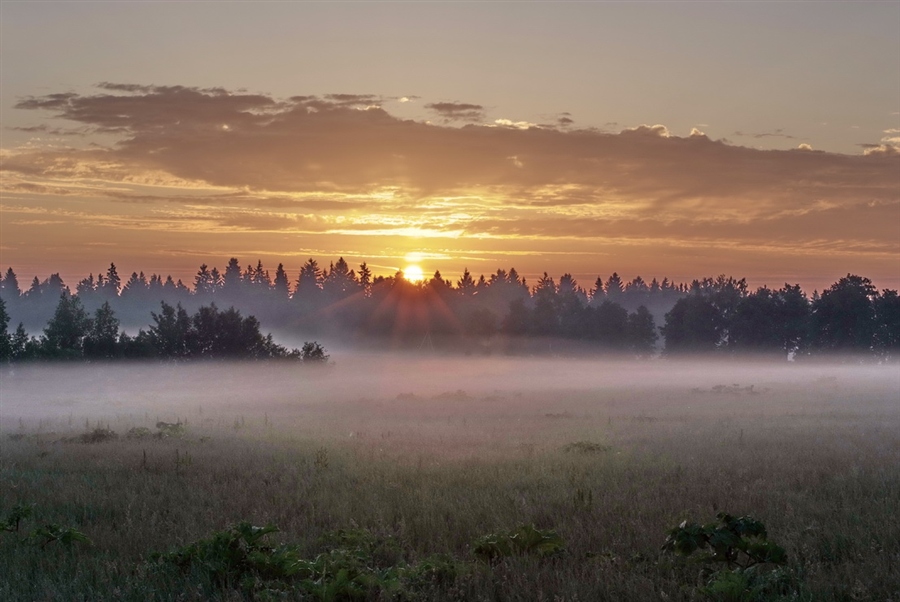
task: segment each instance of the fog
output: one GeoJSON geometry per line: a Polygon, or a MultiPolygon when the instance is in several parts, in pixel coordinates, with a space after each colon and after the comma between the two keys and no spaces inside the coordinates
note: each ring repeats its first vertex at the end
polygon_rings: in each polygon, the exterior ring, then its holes
{"type": "Polygon", "coordinates": [[[151,422],[157,420],[199,422],[270,419],[285,429],[297,428],[309,435],[357,431],[378,422],[385,429],[396,419],[415,431],[417,420],[491,417],[508,420],[566,415],[592,417],[688,415],[712,411],[720,415],[763,413],[862,413],[880,415],[893,422],[900,414],[900,370],[895,366],[835,364],[761,363],[730,361],[621,361],[605,359],[485,357],[441,357],[424,354],[376,353],[341,353],[328,368],[316,369],[289,362],[215,363],[211,362],[78,364],[34,364],[5,367],[0,374],[0,429],[6,432],[70,425],[81,429],[86,421],[151,422]]]}

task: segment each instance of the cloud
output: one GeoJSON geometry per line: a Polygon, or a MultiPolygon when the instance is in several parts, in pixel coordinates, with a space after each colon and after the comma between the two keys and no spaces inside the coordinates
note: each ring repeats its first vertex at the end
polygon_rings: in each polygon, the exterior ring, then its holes
{"type": "Polygon", "coordinates": [[[864,156],[900,156],[900,148],[897,146],[885,144],[880,144],[878,145],[864,145],[867,147],[864,152],[864,156]]]}
{"type": "Polygon", "coordinates": [[[475,122],[484,120],[484,106],[475,104],[451,102],[440,102],[436,103],[429,103],[424,106],[431,110],[443,118],[447,121],[460,121],[475,122]]]}
{"type": "Polygon", "coordinates": [[[355,107],[362,106],[379,106],[382,100],[381,97],[370,94],[326,94],[324,99],[339,106],[355,107]]]}
{"type": "MultiPolygon", "coordinates": [[[[878,254],[900,252],[900,154],[892,144],[865,145],[861,155],[753,149],[710,139],[695,127],[687,137],[676,136],[663,125],[642,125],[613,133],[569,127],[569,121],[540,127],[525,121],[500,120],[486,128],[481,104],[431,102],[425,107],[452,122],[474,120],[480,123],[433,125],[396,117],[380,107],[382,99],[370,94],[335,94],[281,98],[214,88],[103,83],[94,94],[61,93],[24,98],[15,106],[90,130],[121,132],[112,148],[7,148],[0,154],[4,194],[58,197],[61,204],[75,196],[95,198],[104,207],[100,214],[64,214],[70,219],[122,228],[167,228],[182,231],[222,228],[229,231],[336,232],[370,235],[419,231],[431,236],[550,240],[567,237],[588,241],[607,236],[730,244],[821,247],[821,240],[831,240],[835,248],[878,254]]],[[[54,221],[58,214],[21,218],[54,221]]]]}
{"type": "Polygon", "coordinates": [[[668,138],[671,134],[666,126],[659,124],[651,126],[643,124],[632,128],[627,128],[621,131],[619,135],[626,136],[634,136],[668,138]]]}
{"type": "Polygon", "coordinates": [[[502,118],[494,120],[494,125],[499,127],[523,130],[527,130],[533,128],[540,128],[541,126],[537,124],[525,121],[514,121],[502,118]]]}
{"type": "Polygon", "coordinates": [[[779,128],[771,132],[753,133],[746,133],[739,131],[734,132],[733,135],[739,137],[751,137],[755,139],[760,139],[770,137],[788,139],[792,140],[797,138],[795,136],[784,133],[783,129],[779,128]]]}

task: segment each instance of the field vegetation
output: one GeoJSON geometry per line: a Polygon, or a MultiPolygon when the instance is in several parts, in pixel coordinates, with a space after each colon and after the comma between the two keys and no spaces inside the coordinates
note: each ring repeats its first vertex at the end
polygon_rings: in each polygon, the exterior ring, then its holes
{"type": "Polygon", "coordinates": [[[243,600],[900,600],[900,403],[900,378],[895,367],[654,361],[637,363],[562,358],[473,359],[335,354],[338,361],[322,371],[283,362],[23,365],[3,369],[0,423],[0,598],[7,600],[243,600]]]}

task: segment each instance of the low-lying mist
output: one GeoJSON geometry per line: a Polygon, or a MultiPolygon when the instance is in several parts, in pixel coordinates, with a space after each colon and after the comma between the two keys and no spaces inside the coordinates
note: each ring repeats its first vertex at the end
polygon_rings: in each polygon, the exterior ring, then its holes
{"type": "Polygon", "coordinates": [[[405,429],[411,437],[427,442],[431,433],[426,426],[443,420],[440,437],[452,437],[463,420],[468,431],[487,425],[518,441],[529,431],[539,440],[541,431],[553,428],[553,418],[582,420],[585,425],[624,418],[693,420],[708,417],[769,416],[806,414],[837,417],[854,414],[882,415],[891,422],[900,418],[900,373],[895,366],[691,361],[494,357],[442,357],[418,354],[342,352],[326,369],[310,368],[287,362],[219,362],[72,364],[27,364],[4,368],[0,382],[2,431],[78,428],[92,422],[131,424],[184,421],[195,426],[266,421],[283,432],[306,437],[348,436],[405,429]]]}

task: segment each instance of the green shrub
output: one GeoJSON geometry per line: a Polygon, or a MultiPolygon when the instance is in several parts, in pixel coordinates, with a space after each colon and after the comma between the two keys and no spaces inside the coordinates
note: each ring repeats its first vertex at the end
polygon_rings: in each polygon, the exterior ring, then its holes
{"type": "Polygon", "coordinates": [[[704,568],[708,575],[705,586],[699,588],[699,592],[718,602],[763,602],[798,599],[801,585],[791,571],[785,568],[765,571],[765,564],[782,565],[787,561],[786,552],[782,547],[768,540],[766,528],[761,522],[749,516],[738,517],[722,512],[717,515],[717,521],[702,525],[685,521],[670,531],[661,549],[685,557],[701,552],[695,559],[701,563],[708,565],[723,563],[728,567],[711,572],[704,568]]]}
{"type": "Polygon", "coordinates": [[[786,553],[783,548],[768,540],[765,526],[759,521],[749,516],[736,517],[720,511],[717,515],[717,521],[702,525],[685,521],[671,531],[661,549],[688,557],[698,550],[705,551],[700,561],[723,562],[730,568],[746,569],[757,564],[767,563],[782,564],[786,562],[786,553]]]}

